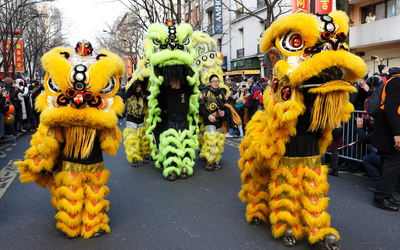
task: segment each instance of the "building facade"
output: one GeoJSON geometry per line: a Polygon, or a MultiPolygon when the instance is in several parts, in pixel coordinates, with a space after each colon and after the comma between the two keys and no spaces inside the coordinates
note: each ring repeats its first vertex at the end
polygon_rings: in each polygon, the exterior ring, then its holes
{"type": "Polygon", "coordinates": [[[370,71],[370,75],[375,72],[379,72],[377,67],[378,63],[374,61],[372,57],[377,56],[384,59],[382,63],[391,67],[400,67],[400,29],[397,27],[400,22],[400,0],[350,0],[350,15],[352,23],[350,28],[349,45],[352,52],[360,56],[366,63],[370,71]],[[366,22],[366,18],[370,13],[375,16],[375,20],[370,22],[366,22]]]}

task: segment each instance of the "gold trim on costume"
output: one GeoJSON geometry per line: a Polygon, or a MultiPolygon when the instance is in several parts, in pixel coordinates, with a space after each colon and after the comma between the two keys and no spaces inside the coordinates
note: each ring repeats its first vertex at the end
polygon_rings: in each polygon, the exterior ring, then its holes
{"type": "Polygon", "coordinates": [[[291,170],[294,168],[296,168],[297,169],[301,161],[302,162],[303,160],[304,166],[304,167],[310,169],[314,170],[317,167],[321,168],[321,158],[318,154],[317,156],[301,157],[288,157],[286,156],[282,157],[279,163],[280,166],[284,166],[287,169],[291,170]]]}
{"type": "Polygon", "coordinates": [[[104,166],[104,162],[101,162],[93,164],[84,165],[84,164],[68,162],[69,161],[63,161],[63,164],[62,171],[65,171],[69,173],[73,172],[78,173],[87,171],[92,173],[95,174],[96,172],[100,172],[103,170],[104,166]]]}

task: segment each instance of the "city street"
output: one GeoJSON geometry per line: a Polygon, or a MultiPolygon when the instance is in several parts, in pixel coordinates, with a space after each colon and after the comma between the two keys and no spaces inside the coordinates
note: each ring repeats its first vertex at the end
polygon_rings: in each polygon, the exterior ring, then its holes
{"type": "MultiPolygon", "coordinates": [[[[141,162],[138,168],[132,168],[126,158],[122,142],[116,157],[104,155],[105,166],[112,173],[107,185],[111,191],[106,199],[110,201],[110,209],[107,213],[110,219],[111,232],[98,238],[82,239],[66,239],[63,233],[56,228],[55,209],[50,202],[51,195],[48,191],[34,184],[20,184],[17,167],[11,163],[24,157],[24,153],[28,148],[32,132],[18,138],[16,143],[0,144],[0,151],[4,151],[7,155],[0,155],[0,249],[123,249],[274,249],[312,249],[305,238],[294,248],[284,246],[281,239],[273,239],[269,224],[255,225],[247,223],[245,217],[246,204],[242,203],[238,197],[241,186],[240,173],[237,163],[239,156],[238,148],[240,141],[234,138],[227,138],[222,161],[223,170],[210,172],[205,169],[205,163],[197,160],[193,175],[187,179],[178,179],[172,182],[166,180],[152,162],[145,165],[141,162]]],[[[339,173],[339,177],[329,176],[330,189],[328,195],[330,202],[328,210],[331,216],[331,225],[339,231],[341,238],[339,245],[342,250],[399,249],[400,213],[385,211],[372,206],[372,194],[367,189],[373,182],[350,173],[339,173]]],[[[395,198],[400,198],[400,193],[395,193],[395,198]]]]}

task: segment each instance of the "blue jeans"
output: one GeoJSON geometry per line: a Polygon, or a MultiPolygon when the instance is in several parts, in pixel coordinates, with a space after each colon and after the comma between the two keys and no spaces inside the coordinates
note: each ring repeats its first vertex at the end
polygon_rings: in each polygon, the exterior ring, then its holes
{"type": "Polygon", "coordinates": [[[364,166],[368,172],[372,180],[375,184],[378,184],[379,183],[380,173],[380,156],[378,155],[368,155],[364,156],[362,161],[364,166]]]}

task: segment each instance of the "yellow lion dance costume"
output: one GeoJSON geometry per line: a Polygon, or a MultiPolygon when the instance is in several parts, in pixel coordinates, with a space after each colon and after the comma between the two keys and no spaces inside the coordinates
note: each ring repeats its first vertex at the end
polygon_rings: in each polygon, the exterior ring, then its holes
{"type": "Polygon", "coordinates": [[[325,249],[338,249],[337,242],[339,238],[338,232],[330,226],[330,215],[326,212],[329,198],[325,197],[329,188],[327,180],[328,166],[321,166],[321,157],[332,140],[332,129],[349,119],[354,108],[349,102],[349,93],[357,91],[349,81],[355,81],[363,77],[366,71],[366,66],[362,59],[350,53],[346,44],[349,20],[344,12],[336,11],[329,14],[315,14],[297,13],[276,20],[264,33],[260,41],[260,47],[263,52],[268,52],[268,57],[274,66],[274,73],[271,87],[264,92],[265,112],[258,111],[247,126],[246,135],[240,146],[241,157],[239,161],[239,167],[242,171],[242,189],[239,193],[240,200],[247,202],[246,217],[248,222],[266,222],[268,215],[272,226],[272,233],[275,238],[282,237],[285,245],[294,246],[303,236],[307,236],[310,243],[325,249]]]}
{"type": "MultiPolygon", "coordinates": [[[[126,110],[127,116],[126,127],[123,132],[125,150],[128,162],[131,162],[133,167],[139,167],[139,161],[143,161],[145,164],[149,162],[151,153],[150,142],[146,135],[149,124],[145,122],[148,116],[147,96],[150,94],[148,90],[151,85],[149,81],[150,74],[149,63],[144,60],[138,62],[138,67],[135,71],[131,80],[126,87],[126,98],[127,96],[126,110]],[[134,93],[140,84],[141,89],[140,93],[134,93]]],[[[145,41],[145,49],[149,48],[149,41],[145,41]]]]}
{"type": "MultiPolygon", "coordinates": [[[[199,74],[201,85],[199,88],[202,92],[202,95],[198,102],[204,104],[204,99],[208,100],[206,104],[210,112],[216,114],[218,104],[215,103],[215,98],[212,98],[212,94],[207,90],[209,85],[209,79],[211,75],[217,75],[219,79],[221,91],[219,98],[223,100],[224,104],[231,112],[227,113],[234,115],[234,121],[241,124],[240,118],[233,108],[229,104],[225,103],[225,97],[229,96],[230,94],[229,88],[223,84],[223,72],[221,68],[223,56],[221,52],[217,52],[216,42],[207,34],[202,32],[195,32],[193,35],[193,43],[192,48],[197,54],[194,64],[199,74]],[[214,106],[213,109],[209,107],[214,106]]],[[[205,126],[204,121],[204,117],[199,116],[200,123],[199,144],[199,159],[207,161],[206,169],[211,171],[215,169],[220,169],[223,167],[219,162],[222,157],[224,146],[225,136],[221,127],[217,129],[214,125],[209,125],[205,126]]]]}
{"type": "Polygon", "coordinates": [[[36,103],[36,107],[41,113],[41,124],[31,140],[31,147],[27,150],[24,161],[16,163],[20,170],[20,182],[25,183],[34,182],[44,188],[51,186],[50,191],[52,195],[51,203],[59,210],[55,217],[57,221],[56,226],[70,238],[81,236],[85,238],[99,236],[105,232],[111,232],[108,223],[109,219],[105,212],[109,207],[109,203],[105,198],[109,191],[106,185],[110,174],[104,167],[102,151],[114,156],[122,139],[120,131],[117,127],[117,115],[122,113],[124,106],[121,98],[115,95],[119,88],[119,82],[118,77],[124,74],[125,68],[122,60],[117,55],[101,49],[99,56],[92,56],[92,48],[90,43],[84,40],[77,44],[75,52],[69,48],[58,47],[53,49],[44,55],[42,59],[43,68],[46,72],[44,83],[45,92],[40,95],[36,103]]]}

